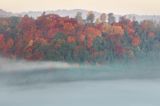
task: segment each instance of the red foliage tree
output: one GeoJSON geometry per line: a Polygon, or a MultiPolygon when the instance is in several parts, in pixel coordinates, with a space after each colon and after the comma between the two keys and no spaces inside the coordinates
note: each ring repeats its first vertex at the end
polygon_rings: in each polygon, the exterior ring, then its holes
{"type": "Polygon", "coordinates": [[[140,37],[138,36],[134,36],[132,39],[132,46],[136,47],[140,45],[141,43],[140,37]]]}

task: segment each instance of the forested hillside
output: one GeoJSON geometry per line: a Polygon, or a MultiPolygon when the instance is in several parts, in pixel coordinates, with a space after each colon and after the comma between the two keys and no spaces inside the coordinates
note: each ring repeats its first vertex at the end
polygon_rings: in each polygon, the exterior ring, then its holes
{"type": "Polygon", "coordinates": [[[147,52],[158,50],[160,49],[160,24],[155,23],[149,20],[145,20],[141,22],[139,22],[134,19],[131,20],[124,16],[120,17],[118,22],[115,21],[115,17],[113,13],[106,14],[104,12],[99,18],[95,19],[95,16],[93,12],[89,12],[85,19],[82,18],[82,13],[78,12],[75,18],[63,17],[53,14],[46,14],[44,13],[39,17],[35,19],[30,17],[26,15],[23,17],[16,17],[0,18],[0,51],[1,55],[11,58],[20,58],[28,60],[51,60],[55,61],[78,62],[101,62],[112,61],[118,59],[130,59],[137,58],[139,55],[149,53],[147,52]]]}

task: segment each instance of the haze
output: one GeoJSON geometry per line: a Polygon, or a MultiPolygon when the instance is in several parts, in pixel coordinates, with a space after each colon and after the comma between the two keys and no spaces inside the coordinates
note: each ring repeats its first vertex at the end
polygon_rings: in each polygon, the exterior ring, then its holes
{"type": "Polygon", "coordinates": [[[32,11],[44,11],[48,10],[67,9],[83,9],[92,10],[100,12],[113,12],[119,14],[129,14],[127,13],[134,14],[150,14],[155,15],[160,14],[160,9],[159,4],[160,6],[160,1],[158,0],[121,0],[117,1],[113,0],[86,0],[88,1],[84,0],[0,0],[0,8],[11,12],[15,12],[32,11]]]}

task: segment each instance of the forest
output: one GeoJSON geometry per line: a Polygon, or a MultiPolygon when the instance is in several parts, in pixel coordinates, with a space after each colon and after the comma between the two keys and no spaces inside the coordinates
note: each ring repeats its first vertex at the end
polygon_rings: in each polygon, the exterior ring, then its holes
{"type": "Polygon", "coordinates": [[[12,17],[0,18],[0,54],[5,57],[15,59],[23,59],[31,61],[43,60],[56,61],[70,62],[87,63],[97,63],[110,62],[115,60],[124,59],[132,59],[137,58],[141,55],[145,55],[152,51],[160,51],[160,24],[151,20],[144,20],[140,22],[136,21],[136,19],[130,19],[125,16],[121,16],[117,22],[113,13],[106,14],[102,13],[100,17],[96,19],[94,14],[91,10],[86,17],[86,19],[82,19],[82,13],[78,12],[75,18],[65,17],[61,17],[55,14],[46,14],[45,11],[42,15],[35,19],[26,15],[22,17],[12,17]]]}

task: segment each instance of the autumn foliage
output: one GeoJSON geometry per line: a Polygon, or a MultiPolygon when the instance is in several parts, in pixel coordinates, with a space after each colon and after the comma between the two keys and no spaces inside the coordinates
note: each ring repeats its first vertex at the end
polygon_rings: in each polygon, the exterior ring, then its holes
{"type": "Polygon", "coordinates": [[[87,17],[86,22],[81,19],[80,21],[75,18],[63,17],[53,14],[47,14],[46,16],[44,12],[41,16],[36,19],[27,16],[21,17],[0,18],[0,51],[1,55],[12,58],[21,58],[29,60],[49,60],[58,61],[81,62],[91,62],[104,61],[108,61],[121,58],[130,57],[132,52],[132,57],[136,56],[135,51],[139,48],[138,50],[142,50],[146,52],[154,48],[154,43],[159,37],[159,30],[157,31],[155,26],[153,22],[146,20],[142,22],[138,22],[134,20],[133,21],[123,17],[116,23],[112,18],[112,22],[105,22],[106,18],[106,14],[102,14],[100,18],[101,21],[94,23],[94,15],[90,13],[88,19],[87,17]]]}

